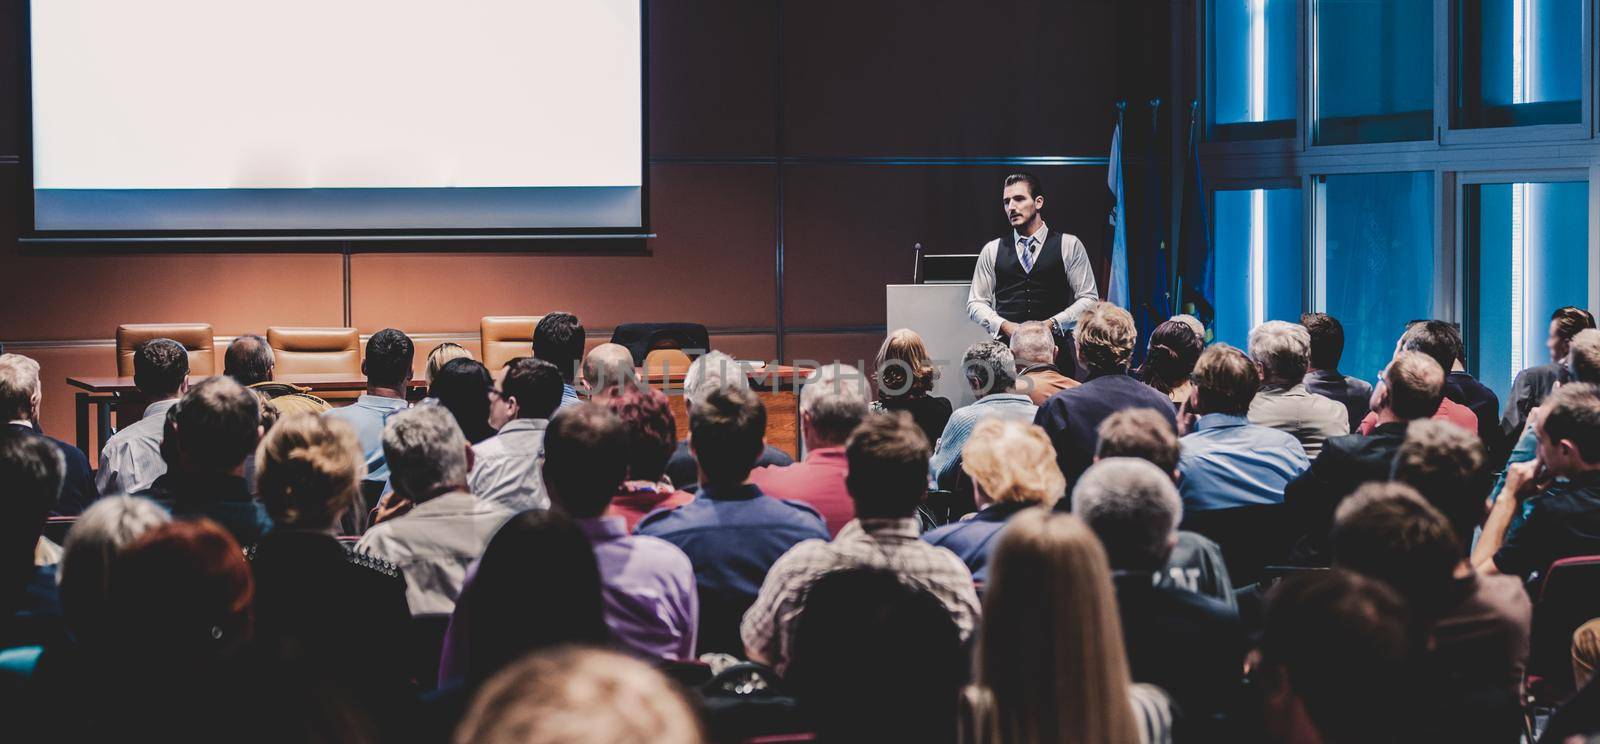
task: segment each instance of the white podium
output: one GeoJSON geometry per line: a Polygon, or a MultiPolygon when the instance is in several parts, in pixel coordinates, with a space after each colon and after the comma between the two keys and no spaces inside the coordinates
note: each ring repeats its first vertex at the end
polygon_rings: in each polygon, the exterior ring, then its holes
{"type": "Polygon", "coordinates": [[[908,284],[886,285],[886,329],[890,332],[900,328],[908,328],[920,334],[940,374],[933,388],[934,395],[948,398],[957,409],[974,401],[974,397],[965,380],[961,365],[962,356],[971,344],[989,339],[988,334],[967,317],[966,304],[970,289],[970,283],[948,284],[908,284]]]}

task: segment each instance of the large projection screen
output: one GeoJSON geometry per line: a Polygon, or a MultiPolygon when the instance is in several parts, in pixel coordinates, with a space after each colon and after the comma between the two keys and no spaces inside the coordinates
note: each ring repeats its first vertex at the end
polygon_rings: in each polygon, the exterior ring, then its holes
{"type": "Polygon", "coordinates": [[[642,0],[281,0],[269,3],[217,0],[32,0],[29,7],[32,236],[266,236],[638,234],[646,228],[642,0]]]}

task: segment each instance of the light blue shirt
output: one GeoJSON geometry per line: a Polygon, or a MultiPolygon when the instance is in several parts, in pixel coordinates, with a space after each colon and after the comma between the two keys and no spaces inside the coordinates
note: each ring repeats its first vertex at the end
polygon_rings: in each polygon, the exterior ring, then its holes
{"type": "Polygon", "coordinates": [[[1293,435],[1277,429],[1251,424],[1245,416],[1226,414],[1208,414],[1199,418],[1194,431],[1180,439],[1180,492],[1185,510],[1198,511],[1264,504],[1282,504],[1285,485],[1309,468],[1310,462],[1301,444],[1293,435]]]}
{"type": "Polygon", "coordinates": [[[571,406],[579,405],[582,401],[574,387],[569,384],[564,384],[561,402],[558,406],[557,411],[564,409],[571,406]]]}
{"type": "Polygon", "coordinates": [[[348,422],[356,431],[368,470],[366,480],[388,483],[389,473],[382,446],[382,435],[387,419],[395,413],[410,407],[406,400],[363,394],[352,405],[331,409],[322,415],[348,422]]]}
{"type": "Polygon", "coordinates": [[[949,489],[954,483],[961,461],[962,448],[978,422],[987,417],[997,415],[1010,417],[1031,424],[1038,409],[1027,395],[1011,393],[995,393],[987,396],[954,411],[938,441],[930,463],[930,474],[941,488],[949,489]]]}

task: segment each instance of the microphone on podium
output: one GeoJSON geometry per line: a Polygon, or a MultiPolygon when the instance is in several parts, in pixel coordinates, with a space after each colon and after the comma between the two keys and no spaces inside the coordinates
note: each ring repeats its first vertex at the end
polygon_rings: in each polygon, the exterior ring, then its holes
{"type": "Polygon", "coordinates": [[[922,271],[923,245],[919,242],[914,244],[914,262],[912,284],[922,284],[922,271]]]}

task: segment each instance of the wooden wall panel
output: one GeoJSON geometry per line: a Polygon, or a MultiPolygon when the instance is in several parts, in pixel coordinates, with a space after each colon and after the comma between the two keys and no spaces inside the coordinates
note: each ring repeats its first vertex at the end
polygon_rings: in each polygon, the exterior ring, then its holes
{"type": "Polygon", "coordinates": [[[789,333],[785,339],[786,351],[791,360],[811,360],[823,363],[838,362],[855,366],[867,372],[871,366],[884,337],[882,333],[789,333]]]}
{"type": "Polygon", "coordinates": [[[650,149],[653,156],[735,156],[772,155],[775,142],[772,38],[776,20],[776,0],[652,0],[649,4],[650,149]]]}

